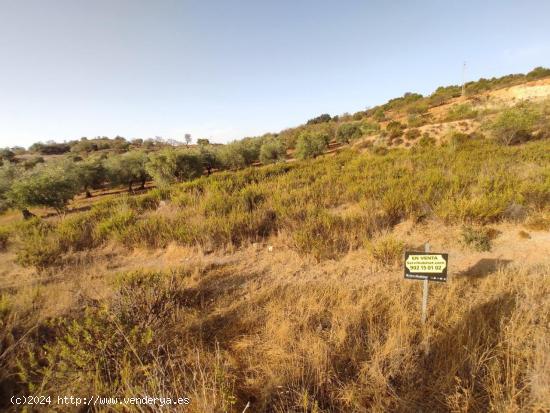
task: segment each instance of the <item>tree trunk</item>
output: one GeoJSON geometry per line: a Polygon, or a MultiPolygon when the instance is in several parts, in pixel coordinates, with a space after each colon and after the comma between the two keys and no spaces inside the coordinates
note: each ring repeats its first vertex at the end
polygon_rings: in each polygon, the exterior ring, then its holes
{"type": "Polygon", "coordinates": [[[140,189],[145,189],[146,178],[144,178],[143,180],[142,178],[140,189]]]}
{"type": "Polygon", "coordinates": [[[207,176],[210,176],[211,174],[212,167],[211,166],[207,166],[207,176]]]}
{"type": "Polygon", "coordinates": [[[131,180],[129,183],[128,192],[131,193],[132,191],[132,186],[133,182],[131,180]]]}

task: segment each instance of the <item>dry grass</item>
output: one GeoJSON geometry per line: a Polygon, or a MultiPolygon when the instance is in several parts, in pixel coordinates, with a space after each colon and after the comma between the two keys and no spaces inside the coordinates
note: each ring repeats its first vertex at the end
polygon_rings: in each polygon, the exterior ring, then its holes
{"type": "MultiPolygon", "coordinates": [[[[550,405],[550,351],[550,268],[547,264],[501,268],[491,272],[454,276],[448,284],[431,284],[428,323],[423,327],[419,320],[421,283],[403,280],[399,270],[380,269],[369,248],[350,253],[338,261],[316,262],[287,249],[285,239],[272,239],[270,251],[263,243],[226,255],[204,255],[196,250],[173,246],[155,253],[137,250],[125,259],[121,250],[107,248],[95,253],[93,265],[83,259],[38,282],[3,294],[0,311],[6,332],[35,328],[13,350],[9,358],[0,360],[11,373],[2,377],[2,389],[37,394],[114,394],[130,396],[149,394],[179,394],[193,399],[187,410],[193,412],[240,412],[249,401],[252,411],[281,412],[384,411],[498,412],[543,411],[550,405]],[[14,364],[17,354],[19,367],[14,364]]],[[[383,251],[395,251],[389,234],[378,241],[383,251]]],[[[13,337],[2,336],[3,353],[15,343],[13,337]]]]}

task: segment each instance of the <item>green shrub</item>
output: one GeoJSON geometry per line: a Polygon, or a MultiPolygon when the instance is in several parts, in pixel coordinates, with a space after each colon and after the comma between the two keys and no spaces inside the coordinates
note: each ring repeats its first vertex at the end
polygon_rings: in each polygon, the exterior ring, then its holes
{"type": "Polygon", "coordinates": [[[23,245],[17,250],[16,257],[18,263],[23,266],[34,266],[40,271],[52,266],[57,265],[61,263],[61,255],[63,252],[59,243],[59,239],[51,235],[44,235],[36,233],[25,238],[23,245]]]}
{"type": "Polygon", "coordinates": [[[470,138],[471,137],[467,134],[455,131],[456,130],[451,130],[447,135],[445,140],[453,150],[457,150],[468,142],[470,138]]]}
{"type": "Polygon", "coordinates": [[[341,217],[326,212],[318,209],[313,209],[305,213],[304,219],[297,222],[287,223],[288,228],[291,228],[292,240],[294,248],[303,253],[310,254],[318,260],[335,258],[344,253],[363,245],[367,236],[373,232],[372,222],[362,215],[341,217]]]}
{"type": "Polygon", "coordinates": [[[398,264],[403,257],[405,246],[403,242],[398,240],[391,236],[384,236],[369,244],[369,254],[374,261],[385,266],[392,266],[398,264]]]}
{"type": "Polygon", "coordinates": [[[93,248],[98,244],[94,236],[94,230],[98,216],[98,214],[87,212],[79,215],[67,217],[61,220],[59,224],[55,227],[54,232],[62,249],[66,251],[71,250],[78,251],[93,248]]]}
{"type": "Polygon", "coordinates": [[[212,188],[205,195],[202,199],[200,203],[200,207],[205,217],[212,216],[222,216],[228,214],[234,207],[237,202],[235,198],[221,190],[212,188]]]}
{"type": "Polygon", "coordinates": [[[29,170],[35,167],[36,165],[45,163],[45,162],[44,158],[40,156],[35,156],[37,157],[30,158],[23,161],[22,165],[25,170],[29,170]]]}
{"type": "Polygon", "coordinates": [[[366,135],[366,136],[375,134],[379,132],[380,130],[380,124],[376,122],[374,122],[367,120],[365,120],[360,124],[362,135],[366,135]]]}
{"type": "Polygon", "coordinates": [[[385,111],[383,108],[379,107],[374,110],[372,115],[374,120],[375,120],[378,122],[382,122],[386,120],[386,116],[385,111]]]}
{"type": "Polygon", "coordinates": [[[11,150],[8,148],[0,148],[0,161],[5,161],[10,162],[14,161],[15,157],[15,153],[11,150]]]}
{"type": "Polygon", "coordinates": [[[405,127],[403,124],[398,121],[392,121],[387,124],[386,129],[389,139],[391,140],[402,136],[404,131],[405,127]]]}
{"type": "Polygon", "coordinates": [[[435,146],[436,142],[435,138],[431,137],[428,133],[424,133],[417,143],[418,147],[424,148],[427,147],[431,147],[435,146]]]}
{"type": "Polygon", "coordinates": [[[408,127],[411,128],[415,128],[420,127],[428,123],[428,118],[427,116],[413,115],[409,115],[407,121],[408,127]]]}
{"type": "Polygon", "coordinates": [[[330,122],[332,119],[330,115],[328,114],[324,114],[320,115],[307,121],[307,125],[316,124],[330,122]]]}
{"type": "Polygon", "coordinates": [[[490,230],[484,227],[463,226],[461,235],[463,243],[477,251],[483,252],[484,251],[490,251],[491,247],[491,243],[490,230]]]}
{"type": "Polygon", "coordinates": [[[111,237],[116,239],[123,240],[125,235],[125,231],[136,222],[137,218],[136,213],[126,207],[121,207],[112,211],[112,215],[111,215],[98,222],[94,230],[94,238],[98,243],[111,237]]]}
{"type": "Polygon", "coordinates": [[[503,144],[508,145],[524,142],[532,138],[533,134],[538,118],[537,114],[530,105],[522,104],[510,109],[506,109],[499,114],[496,118],[489,126],[494,138],[503,144]]]}
{"type": "Polygon", "coordinates": [[[177,283],[172,281],[170,277],[155,273],[135,273],[127,275],[122,281],[111,307],[89,306],[82,313],[70,318],[59,318],[46,322],[42,328],[46,331],[50,331],[53,339],[42,340],[37,351],[40,356],[39,363],[31,352],[19,362],[20,377],[30,385],[33,377],[48,377],[42,384],[55,387],[56,383],[65,382],[77,395],[79,391],[93,393],[108,388],[119,394],[124,394],[125,386],[130,385],[155,391],[155,385],[151,379],[155,372],[155,364],[158,360],[151,349],[161,342],[157,337],[162,324],[167,322],[168,309],[176,307],[175,296],[177,283]]]}
{"type": "Polygon", "coordinates": [[[529,80],[533,80],[542,78],[550,76],[550,69],[548,68],[540,67],[536,67],[525,76],[529,80]]]}
{"type": "Polygon", "coordinates": [[[429,105],[427,101],[422,99],[410,104],[407,108],[407,110],[406,110],[408,114],[423,114],[427,112],[429,108],[429,105]]]}
{"type": "Polygon", "coordinates": [[[440,106],[448,101],[453,98],[461,96],[461,87],[456,85],[451,85],[453,86],[438,87],[434,93],[428,98],[428,103],[430,107],[440,106]]]}
{"type": "Polygon", "coordinates": [[[264,202],[266,198],[266,194],[262,191],[258,185],[251,185],[244,188],[238,193],[237,198],[241,205],[241,209],[246,212],[251,212],[256,209],[264,202]]]}
{"type": "Polygon", "coordinates": [[[186,192],[176,192],[171,198],[171,202],[175,205],[181,208],[185,208],[189,207],[195,203],[196,202],[196,198],[191,194],[186,192]]]}
{"type": "Polygon", "coordinates": [[[170,196],[170,192],[169,188],[162,187],[164,188],[156,188],[145,194],[123,198],[126,205],[135,211],[135,212],[142,213],[146,211],[154,210],[158,208],[161,200],[168,199],[170,196]]]}
{"type": "Polygon", "coordinates": [[[455,121],[464,119],[468,119],[475,118],[478,113],[472,106],[472,105],[468,103],[460,104],[451,106],[448,110],[445,119],[447,121],[455,121]]]}
{"type": "Polygon", "coordinates": [[[373,154],[381,156],[385,155],[388,153],[388,149],[386,146],[378,145],[373,145],[370,149],[373,154]]]}
{"type": "Polygon", "coordinates": [[[512,148],[499,145],[493,140],[474,139],[460,135],[459,150],[449,150],[449,146],[414,147],[409,151],[375,146],[362,154],[354,149],[345,149],[329,157],[245,169],[234,172],[221,172],[140,196],[119,196],[95,203],[91,210],[81,214],[70,214],[56,225],[34,219],[18,225],[14,245],[22,245],[21,262],[44,267],[61,264],[65,251],[94,248],[110,238],[127,246],[164,247],[171,242],[189,246],[200,245],[207,251],[231,245],[235,246],[262,240],[279,231],[284,232],[295,249],[319,259],[333,258],[364,245],[373,234],[388,229],[405,219],[418,220],[428,216],[453,224],[483,225],[507,218],[510,205],[518,205],[526,211],[543,210],[550,200],[550,179],[548,141],[542,139],[512,148]],[[171,208],[157,208],[161,199],[171,199],[171,208]]]}
{"type": "Polygon", "coordinates": [[[53,233],[54,227],[53,225],[36,217],[35,218],[20,222],[16,226],[16,232],[19,239],[19,247],[16,251],[16,259],[19,264],[23,266],[34,266],[40,271],[50,266],[58,265],[61,261],[63,251],[60,245],[58,237],[53,233]]]}
{"type": "Polygon", "coordinates": [[[139,220],[132,224],[127,226],[125,230],[121,231],[119,237],[120,241],[127,247],[134,247],[139,246],[151,248],[164,248],[174,239],[173,232],[174,224],[165,217],[153,215],[139,220]]]}
{"type": "Polygon", "coordinates": [[[423,103],[423,95],[416,93],[406,92],[402,97],[391,99],[382,107],[386,110],[400,110],[404,108],[409,108],[413,107],[413,108],[418,106],[421,107],[423,103]]]}
{"type": "Polygon", "coordinates": [[[405,139],[408,140],[413,140],[418,138],[419,136],[420,138],[421,133],[419,129],[414,128],[412,129],[408,129],[404,136],[405,139]]]}

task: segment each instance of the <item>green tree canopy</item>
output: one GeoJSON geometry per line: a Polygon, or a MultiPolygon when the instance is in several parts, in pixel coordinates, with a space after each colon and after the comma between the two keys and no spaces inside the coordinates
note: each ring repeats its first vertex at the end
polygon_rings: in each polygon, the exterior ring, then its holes
{"type": "Polygon", "coordinates": [[[314,158],[318,156],[323,153],[326,149],[328,145],[330,138],[327,133],[319,132],[302,132],[299,136],[297,141],[296,150],[296,154],[297,158],[301,159],[314,158]]]}
{"type": "Polygon", "coordinates": [[[75,166],[75,171],[82,190],[86,192],[86,197],[91,197],[90,189],[100,187],[105,181],[107,177],[107,172],[100,157],[93,157],[77,163],[75,166]]]}
{"type": "Polygon", "coordinates": [[[120,155],[116,155],[106,159],[105,163],[106,173],[111,185],[127,185],[130,192],[132,191],[132,185],[137,182],[140,182],[143,189],[145,183],[149,176],[146,170],[146,163],[148,162],[148,158],[145,152],[141,151],[131,151],[120,155]]]}
{"type": "Polygon", "coordinates": [[[219,149],[219,158],[223,166],[230,169],[238,169],[250,165],[259,159],[260,150],[262,142],[262,138],[246,138],[241,140],[232,142],[224,146],[219,149]]]}
{"type": "Polygon", "coordinates": [[[2,148],[4,149],[0,149],[0,160],[11,162],[13,161],[15,157],[15,153],[11,150],[8,148],[2,148]]]}
{"type": "Polygon", "coordinates": [[[11,186],[18,172],[17,168],[11,164],[6,164],[0,167],[0,212],[4,211],[10,207],[11,201],[8,196],[11,186]]]}
{"type": "Polygon", "coordinates": [[[328,122],[332,120],[332,117],[328,114],[323,114],[321,115],[320,115],[307,121],[307,125],[323,123],[328,122]]]}
{"type": "Polygon", "coordinates": [[[72,170],[67,169],[66,163],[58,163],[51,165],[40,165],[31,170],[24,172],[19,178],[14,181],[8,194],[8,197],[14,205],[22,209],[34,206],[42,206],[54,208],[58,213],[64,210],[68,202],[78,193],[79,189],[77,177],[72,170]]]}
{"type": "Polygon", "coordinates": [[[267,164],[281,161],[285,160],[286,150],[283,144],[280,139],[276,138],[269,138],[264,141],[260,149],[260,153],[259,157],[261,164],[267,164]]]}
{"type": "Polygon", "coordinates": [[[192,179],[201,175],[203,171],[203,166],[200,154],[188,150],[182,151],[178,151],[174,149],[168,148],[151,155],[149,161],[146,165],[146,171],[150,174],[157,185],[161,186],[165,186],[175,182],[180,182],[186,180],[192,179]]]}
{"type": "MultiPolygon", "coordinates": [[[[219,155],[217,149],[213,146],[208,143],[199,143],[199,154],[203,165],[209,176],[213,170],[211,169],[216,169],[221,167],[221,163],[219,155]]],[[[205,141],[209,141],[206,138],[205,141]]]]}
{"type": "Polygon", "coordinates": [[[338,142],[344,143],[348,143],[353,140],[360,138],[362,136],[362,132],[360,124],[356,123],[342,123],[339,127],[336,133],[336,138],[338,142]]]}

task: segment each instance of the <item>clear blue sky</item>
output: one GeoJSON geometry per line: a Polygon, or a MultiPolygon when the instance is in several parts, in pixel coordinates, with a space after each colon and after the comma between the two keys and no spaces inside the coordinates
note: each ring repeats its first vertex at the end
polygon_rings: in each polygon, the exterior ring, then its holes
{"type": "Polygon", "coordinates": [[[320,113],[338,114],[360,110],[412,91],[427,94],[440,85],[460,83],[462,62],[467,60],[469,80],[531,70],[537,65],[550,66],[550,1],[468,1],[425,1],[215,0],[0,0],[0,146],[28,145],[39,140],[65,140],[89,136],[162,137],[180,139],[186,133],[220,142],[294,126],[320,113]]]}

